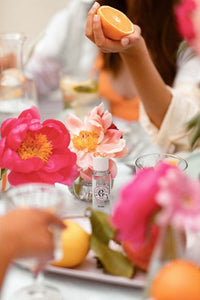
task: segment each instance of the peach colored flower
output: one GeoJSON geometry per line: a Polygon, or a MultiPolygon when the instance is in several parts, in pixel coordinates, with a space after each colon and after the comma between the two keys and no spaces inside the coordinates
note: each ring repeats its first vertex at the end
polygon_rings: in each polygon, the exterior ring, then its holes
{"type": "Polygon", "coordinates": [[[126,154],[127,150],[126,148],[125,141],[122,137],[122,132],[116,128],[112,122],[112,115],[108,111],[104,111],[104,106],[102,102],[101,104],[90,111],[86,116],[83,121],[74,115],[69,115],[66,120],[66,124],[69,131],[70,131],[71,137],[70,149],[77,154],[77,165],[80,171],[81,176],[86,180],[91,181],[91,174],[93,167],[93,153],[102,153],[110,158],[109,164],[112,178],[116,177],[116,167],[115,163],[111,158],[117,158],[121,157],[126,154]]]}
{"type": "Polygon", "coordinates": [[[64,124],[60,121],[49,119],[41,123],[39,111],[35,106],[22,112],[18,118],[9,118],[2,123],[1,129],[0,152],[0,167],[11,170],[7,178],[11,185],[17,185],[29,182],[42,182],[52,184],[56,182],[71,185],[78,174],[76,163],[76,154],[71,152],[68,147],[70,142],[70,136],[64,124]]]}

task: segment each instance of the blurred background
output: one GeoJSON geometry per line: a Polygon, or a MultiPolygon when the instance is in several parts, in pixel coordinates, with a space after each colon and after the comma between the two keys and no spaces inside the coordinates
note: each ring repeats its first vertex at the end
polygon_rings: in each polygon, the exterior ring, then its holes
{"type": "Polygon", "coordinates": [[[70,0],[8,0],[0,0],[0,33],[5,32],[22,32],[27,34],[27,40],[25,44],[24,49],[25,55],[32,45],[40,32],[44,30],[48,22],[53,15],[60,9],[66,6],[70,0]]]}

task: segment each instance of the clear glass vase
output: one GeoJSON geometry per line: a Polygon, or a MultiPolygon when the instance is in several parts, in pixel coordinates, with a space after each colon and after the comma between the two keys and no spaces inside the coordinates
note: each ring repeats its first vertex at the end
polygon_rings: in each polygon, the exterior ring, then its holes
{"type": "Polygon", "coordinates": [[[72,187],[71,192],[73,192],[77,199],[82,200],[80,201],[92,202],[92,183],[85,180],[81,177],[80,176],[74,181],[73,185],[73,189],[72,187]]]}
{"type": "Polygon", "coordinates": [[[151,296],[151,286],[157,272],[166,264],[172,260],[184,258],[185,254],[186,242],[186,236],[185,232],[179,229],[178,229],[171,225],[167,225],[165,226],[160,228],[160,233],[155,247],[152,255],[148,273],[147,276],[147,283],[144,292],[143,300],[154,300],[151,296]]]}
{"type": "MultiPolygon", "coordinates": [[[[80,176],[74,181],[73,186],[69,187],[70,192],[75,195],[76,198],[82,201],[88,202],[92,202],[92,182],[89,182],[85,180],[80,176]]],[[[112,189],[114,181],[112,179],[111,182],[111,189],[112,189]]]]}

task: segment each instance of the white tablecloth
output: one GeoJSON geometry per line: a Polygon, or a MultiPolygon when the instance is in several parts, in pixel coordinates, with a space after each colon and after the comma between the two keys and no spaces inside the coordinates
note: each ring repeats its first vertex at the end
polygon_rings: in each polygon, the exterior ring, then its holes
{"type": "MultiPolygon", "coordinates": [[[[45,274],[45,276],[48,283],[59,288],[63,295],[63,299],[82,300],[109,300],[113,298],[116,300],[139,300],[142,296],[142,289],[140,288],[127,287],[113,284],[104,283],[61,275],[51,273],[45,274]]],[[[122,130],[126,130],[126,135],[131,151],[127,157],[118,162],[118,174],[114,182],[114,187],[112,191],[112,204],[115,205],[120,187],[131,179],[133,175],[133,171],[132,166],[137,156],[143,153],[156,152],[160,150],[154,145],[153,145],[138,123],[125,123],[120,120],[115,120],[116,125],[122,130]]],[[[21,300],[14,297],[14,291],[31,283],[32,279],[31,273],[28,270],[12,265],[7,273],[2,292],[1,300],[21,300]]],[[[62,108],[62,103],[63,102],[45,99],[40,100],[40,108],[42,115],[42,119],[51,118],[59,118],[59,115],[62,108]]],[[[83,214],[85,209],[88,204],[73,198],[66,187],[67,203],[66,205],[68,214],[83,214]]]]}

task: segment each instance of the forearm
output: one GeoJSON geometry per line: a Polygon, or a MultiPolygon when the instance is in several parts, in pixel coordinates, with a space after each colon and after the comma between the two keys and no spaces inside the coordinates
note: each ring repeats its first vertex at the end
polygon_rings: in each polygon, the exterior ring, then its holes
{"type": "Polygon", "coordinates": [[[167,87],[157,70],[152,61],[147,49],[144,41],[142,37],[141,37],[134,46],[134,48],[129,48],[128,51],[121,52],[121,56],[125,64],[127,65],[141,100],[143,104],[147,114],[153,123],[159,128],[162,123],[164,117],[169,105],[171,101],[172,96],[171,92],[167,87]]]}

